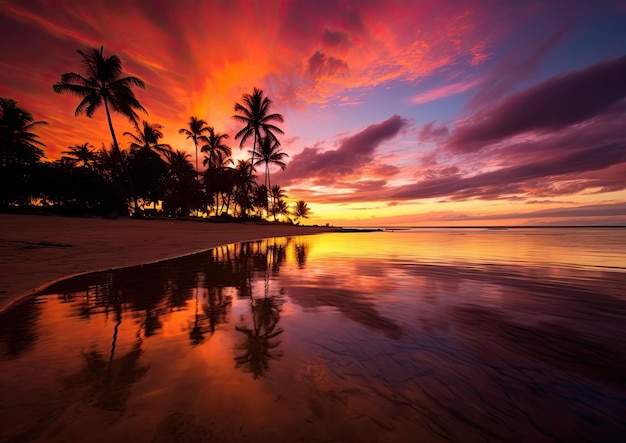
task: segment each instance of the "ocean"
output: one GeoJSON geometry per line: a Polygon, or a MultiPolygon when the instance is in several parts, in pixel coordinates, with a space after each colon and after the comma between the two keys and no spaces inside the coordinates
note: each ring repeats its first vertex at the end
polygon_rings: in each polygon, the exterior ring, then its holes
{"type": "Polygon", "coordinates": [[[349,232],[271,239],[228,245],[174,260],[81,276],[55,283],[44,292],[0,315],[0,441],[362,441],[623,441],[626,431],[626,233],[624,228],[399,228],[370,232],[349,232]]]}

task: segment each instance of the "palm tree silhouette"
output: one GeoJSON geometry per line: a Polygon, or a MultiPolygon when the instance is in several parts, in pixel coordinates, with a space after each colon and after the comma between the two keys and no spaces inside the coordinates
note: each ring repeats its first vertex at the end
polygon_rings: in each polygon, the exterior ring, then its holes
{"type": "Polygon", "coordinates": [[[70,161],[71,163],[76,164],[82,162],[82,167],[86,168],[92,165],[96,158],[96,154],[91,145],[87,142],[81,145],[79,144],[73,146],[69,146],[67,151],[62,151],[62,154],[68,154],[62,157],[70,161]]]}
{"type": "Polygon", "coordinates": [[[265,184],[268,189],[271,189],[270,172],[270,165],[280,166],[281,170],[285,170],[287,164],[282,160],[289,155],[285,152],[281,152],[281,146],[279,142],[270,136],[264,136],[259,143],[259,157],[255,164],[255,166],[265,163],[265,184]]]}
{"type": "Polygon", "coordinates": [[[42,150],[38,147],[46,146],[38,140],[39,136],[32,131],[39,126],[48,124],[44,121],[35,121],[31,113],[17,106],[17,102],[12,99],[0,98],[0,166],[5,166],[9,163],[13,162],[24,163],[32,163],[37,161],[44,155],[42,150]]]}
{"type": "Polygon", "coordinates": [[[192,166],[189,159],[191,154],[179,150],[175,150],[168,155],[168,159],[170,168],[170,173],[178,179],[183,180],[193,174],[193,164],[192,166]]]}
{"type": "Polygon", "coordinates": [[[233,163],[232,158],[222,155],[217,151],[218,155],[211,158],[207,156],[204,157],[203,165],[211,165],[204,172],[204,182],[207,194],[213,198],[215,206],[215,215],[218,216],[219,198],[222,194],[222,205],[225,204],[224,194],[229,193],[233,186],[232,181],[232,173],[233,169],[228,166],[233,163]]]}
{"type": "Polygon", "coordinates": [[[254,169],[250,160],[239,160],[235,169],[235,180],[237,189],[235,198],[236,202],[240,206],[244,219],[247,215],[247,211],[250,205],[250,192],[254,186],[256,176],[253,175],[254,169]]]}
{"type": "Polygon", "coordinates": [[[135,150],[144,148],[152,151],[156,151],[157,153],[167,155],[173,149],[169,144],[159,143],[159,140],[164,137],[161,131],[163,127],[159,123],[150,124],[146,121],[142,121],[142,127],[136,126],[137,135],[130,132],[124,132],[124,136],[129,136],[131,139],[130,147],[135,150]]]}
{"type": "Polygon", "coordinates": [[[256,187],[253,197],[254,205],[259,211],[258,215],[261,217],[263,216],[263,211],[269,214],[269,195],[268,188],[264,185],[260,185],[256,187]]]}
{"type": "Polygon", "coordinates": [[[271,211],[275,221],[277,220],[277,215],[287,215],[288,213],[287,206],[284,200],[283,200],[286,195],[285,191],[278,185],[275,185],[270,188],[271,200],[271,211]]]}
{"type": "Polygon", "coordinates": [[[198,181],[194,179],[194,171],[193,166],[190,161],[190,154],[177,150],[168,154],[168,174],[165,187],[166,191],[164,201],[166,206],[170,207],[169,213],[177,215],[187,216],[194,201],[198,192],[198,181]]]}
{"type": "Polygon", "coordinates": [[[273,140],[278,141],[275,133],[284,134],[282,130],[273,124],[273,122],[283,122],[284,118],[280,113],[269,114],[272,101],[268,98],[263,96],[263,91],[255,87],[252,94],[243,94],[243,104],[236,103],[234,108],[237,113],[232,117],[245,126],[235,135],[235,139],[241,139],[239,148],[243,148],[244,143],[253,136],[253,142],[251,164],[254,165],[258,142],[261,140],[262,132],[273,140]]]}
{"type": "Polygon", "coordinates": [[[206,155],[203,162],[203,166],[208,166],[208,168],[219,167],[227,162],[232,155],[232,151],[230,147],[224,144],[224,140],[229,138],[228,134],[220,134],[215,132],[213,127],[208,127],[209,137],[203,136],[207,143],[201,147],[201,152],[209,153],[207,157],[206,155]]]}
{"type": "Polygon", "coordinates": [[[289,216],[291,215],[290,213],[290,209],[286,202],[282,199],[279,199],[275,201],[273,206],[274,210],[274,216],[276,221],[276,215],[281,215],[286,218],[289,222],[293,223],[289,216]]]}
{"type": "Polygon", "coordinates": [[[80,50],[78,52],[82,58],[84,75],[71,72],[62,75],[60,82],[53,85],[53,90],[58,93],[69,93],[77,96],[82,99],[75,111],[75,116],[84,112],[90,119],[95,112],[104,105],[115,151],[133,194],[135,210],[135,215],[140,215],[137,192],[120,150],[111,119],[111,109],[123,115],[136,124],[138,116],[136,110],[147,112],[136,98],[131,88],[135,86],[145,88],[144,82],[138,78],[132,76],[122,77],[122,70],[121,61],[116,54],[105,58],[102,45],[100,48],[92,48],[85,52],[80,50]]]}
{"type": "Polygon", "coordinates": [[[295,207],[293,213],[296,218],[296,220],[299,224],[300,220],[300,219],[307,218],[308,218],[310,213],[310,209],[307,204],[304,200],[299,200],[295,205],[295,207]]]}
{"type": "Polygon", "coordinates": [[[192,115],[188,124],[188,128],[183,128],[179,129],[179,133],[186,135],[186,138],[193,140],[195,146],[196,156],[196,172],[198,172],[198,141],[203,141],[208,144],[208,138],[203,134],[209,132],[209,127],[207,122],[192,115]]]}
{"type": "Polygon", "coordinates": [[[167,165],[162,155],[167,159],[172,150],[171,145],[159,142],[163,135],[161,131],[162,127],[159,123],[151,124],[143,120],[141,127],[136,125],[136,134],[127,131],[123,134],[131,138],[130,146],[132,155],[129,164],[131,174],[134,179],[138,195],[143,198],[145,204],[146,198],[153,202],[155,212],[157,207],[157,202],[162,199],[163,187],[167,169],[167,165]]]}

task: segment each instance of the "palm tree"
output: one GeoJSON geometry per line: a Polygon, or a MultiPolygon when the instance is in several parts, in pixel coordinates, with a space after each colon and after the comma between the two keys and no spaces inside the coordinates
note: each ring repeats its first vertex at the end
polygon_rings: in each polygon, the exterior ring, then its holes
{"type": "Polygon", "coordinates": [[[27,111],[17,106],[17,101],[10,99],[0,98],[0,208],[16,205],[26,205],[30,203],[32,197],[36,197],[41,187],[37,183],[37,177],[41,176],[40,159],[45,156],[41,147],[46,146],[38,140],[38,135],[33,132],[35,128],[48,123],[41,121],[35,121],[32,115],[27,111]]]}
{"type": "Polygon", "coordinates": [[[171,152],[168,156],[170,176],[180,181],[184,181],[188,180],[193,173],[193,167],[190,162],[190,155],[183,151],[178,150],[171,152]]]}
{"type": "Polygon", "coordinates": [[[273,202],[273,209],[275,221],[276,221],[277,217],[277,215],[280,215],[286,218],[291,222],[290,216],[289,218],[290,212],[289,207],[283,199],[278,199],[273,202]]]}
{"type": "Polygon", "coordinates": [[[284,122],[283,116],[277,113],[271,114],[269,113],[272,102],[269,98],[263,96],[263,91],[255,87],[252,94],[243,94],[243,104],[236,103],[234,108],[237,114],[232,117],[245,126],[235,135],[235,139],[241,139],[239,148],[243,148],[244,143],[252,137],[253,141],[251,164],[255,165],[255,157],[257,150],[257,145],[263,135],[262,132],[273,140],[278,141],[275,133],[284,134],[282,130],[273,124],[273,122],[284,122]]]}
{"type": "Polygon", "coordinates": [[[304,200],[299,200],[295,205],[295,207],[293,213],[296,218],[296,219],[299,224],[300,219],[307,218],[308,218],[310,213],[310,209],[307,204],[304,200]]]}
{"type": "Polygon", "coordinates": [[[169,170],[165,185],[164,207],[164,211],[171,215],[188,216],[191,209],[196,209],[199,192],[199,182],[194,178],[195,174],[192,163],[190,161],[190,155],[180,150],[172,151],[168,156],[169,170]]]}
{"type": "Polygon", "coordinates": [[[209,155],[204,157],[203,166],[208,166],[209,169],[223,165],[232,155],[232,149],[222,141],[228,139],[228,134],[220,134],[215,132],[213,127],[208,127],[209,137],[204,137],[206,140],[206,144],[201,147],[201,152],[208,152],[209,155]]]}
{"type": "Polygon", "coordinates": [[[115,55],[104,57],[103,46],[99,48],[92,48],[85,52],[77,50],[82,58],[83,75],[71,72],[62,75],[60,82],[53,85],[53,90],[58,93],[69,93],[77,96],[82,99],[75,111],[75,115],[85,113],[90,119],[96,111],[104,105],[115,151],[130,186],[134,201],[135,215],[141,215],[138,204],[138,199],[133,182],[120,150],[114,130],[111,118],[111,110],[120,113],[136,124],[138,116],[136,110],[147,112],[136,98],[131,88],[135,86],[145,88],[144,82],[136,77],[130,76],[122,77],[122,71],[121,60],[115,55]]]}
{"type": "Polygon", "coordinates": [[[198,172],[198,140],[208,143],[207,137],[202,134],[209,132],[209,127],[207,122],[192,115],[188,124],[188,128],[183,128],[179,129],[179,133],[186,135],[186,139],[192,139],[194,143],[195,147],[196,155],[196,172],[198,172]]]}
{"type": "Polygon", "coordinates": [[[253,204],[258,210],[258,216],[263,218],[263,211],[269,213],[269,198],[268,188],[264,185],[260,185],[256,187],[253,197],[253,204]]]}
{"type": "Polygon", "coordinates": [[[259,157],[255,164],[255,166],[265,163],[265,184],[269,190],[271,188],[270,175],[270,164],[279,166],[281,170],[285,170],[287,164],[282,160],[289,155],[281,151],[280,143],[276,140],[269,136],[264,136],[259,143],[259,157]]]}
{"type": "Polygon", "coordinates": [[[239,160],[236,166],[235,171],[236,192],[235,199],[236,203],[240,205],[242,218],[247,217],[247,212],[250,205],[250,194],[254,187],[256,178],[253,174],[254,170],[250,161],[251,160],[239,160]]]}
{"type": "Polygon", "coordinates": [[[131,137],[130,147],[135,150],[143,148],[150,150],[156,151],[167,156],[169,152],[171,152],[172,148],[169,144],[159,143],[159,140],[164,137],[161,131],[163,127],[159,123],[150,124],[146,121],[142,121],[142,129],[136,124],[136,129],[137,135],[130,132],[124,132],[124,135],[131,137]]]}
{"type": "Polygon", "coordinates": [[[222,155],[220,151],[216,151],[217,155],[212,158],[208,156],[204,157],[203,165],[207,165],[211,166],[203,172],[204,183],[206,192],[209,197],[215,204],[215,215],[218,216],[219,199],[222,195],[222,202],[224,205],[224,195],[230,192],[234,185],[230,179],[232,169],[228,166],[233,163],[232,158],[222,155]]]}
{"type": "Polygon", "coordinates": [[[163,190],[163,186],[167,173],[167,163],[162,157],[168,158],[173,148],[168,144],[158,142],[163,138],[162,125],[157,123],[151,124],[144,120],[141,125],[135,125],[136,133],[126,132],[123,134],[131,138],[130,146],[132,154],[130,164],[131,175],[134,179],[138,195],[144,199],[153,202],[155,212],[158,201],[162,199],[163,190]]]}
{"type": "Polygon", "coordinates": [[[82,167],[86,168],[92,165],[96,158],[96,153],[93,149],[93,147],[87,142],[81,145],[79,144],[73,146],[69,146],[67,151],[62,151],[62,154],[67,154],[67,157],[63,155],[62,159],[66,159],[72,163],[75,164],[82,162],[82,167]]]}
{"type": "Polygon", "coordinates": [[[36,128],[43,125],[47,125],[46,121],[35,121],[31,113],[17,106],[17,102],[12,99],[0,98],[0,166],[5,166],[9,163],[17,162],[20,163],[32,163],[38,161],[44,154],[40,147],[46,146],[38,140],[39,136],[32,131],[36,128]]]}
{"type": "Polygon", "coordinates": [[[285,190],[281,189],[279,185],[275,185],[270,188],[271,200],[272,200],[271,207],[271,211],[275,221],[277,220],[277,215],[283,214],[286,210],[286,204],[283,200],[286,196],[285,190]]]}

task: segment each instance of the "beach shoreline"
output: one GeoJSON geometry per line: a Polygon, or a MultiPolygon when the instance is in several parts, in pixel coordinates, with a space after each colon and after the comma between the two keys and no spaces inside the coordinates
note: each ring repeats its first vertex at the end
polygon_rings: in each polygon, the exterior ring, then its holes
{"type": "Polygon", "coordinates": [[[307,235],[337,231],[338,228],[250,222],[242,223],[214,223],[191,220],[161,219],[145,219],[139,220],[128,218],[109,219],[99,218],[78,218],[55,216],[10,214],[0,214],[0,313],[23,298],[36,293],[56,281],[76,275],[161,261],[204,251],[221,245],[256,240],[264,238],[307,235]]]}

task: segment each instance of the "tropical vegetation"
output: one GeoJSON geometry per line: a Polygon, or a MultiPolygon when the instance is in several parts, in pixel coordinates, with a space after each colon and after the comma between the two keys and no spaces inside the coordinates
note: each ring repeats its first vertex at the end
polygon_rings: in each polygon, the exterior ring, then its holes
{"type": "Polygon", "coordinates": [[[81,140],[63,150],[57,160],[47,160],[37,130],[48,123],[34,119],[32,114],[11,98],[0,98],[0,212],[34,210],[65,214],[121,215],[181,217],[199,216],[223,219],[263,219],[293,223],[308,218],[310,212],[304,200],[289,206],[285,190],[270,181],[271,169],[286,169],[288,154],[282,151],[279,136],[285,134],[278,125],[284,121],[283,116],[272,111],[272,101],[257,87],[249,94],[244,94],[241,101],[235,104],[233,119],[241,126],[234,138],[242,149],[247,146],[250,158],[235,161],[227,133],[221,133],[200,117],[191,116],[186,126],[178,131],[194,143],[195,158],[187,152],[164,141],[163,128],[159,123],[140,120],[138,112],[148,113],[134,94],[133,87],[145,88],[144,82],[136,77],[125,75],[120,58],[115,55],[106,56],[102,47],[78,52],[81,58],[81,71],[64,73],[53,88],[56,93],[73,95],[81,99],[75,110],[75,116],[93,117],[98,109],[104,109],[112,140],[81,140]],[[112,121],[112,112],[127,118],[131,127],[122,133],[126,140],[119,140],[112,121]],[[263,174],[262,182],[258,182],[257,167],[263,174]],[[205,154],[200,169],[198,153],[205,154]]]}

